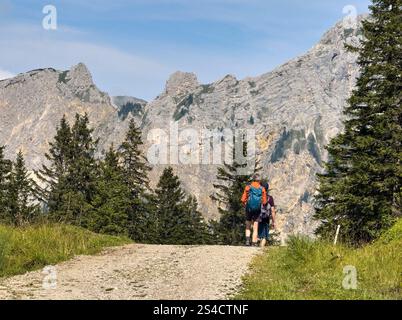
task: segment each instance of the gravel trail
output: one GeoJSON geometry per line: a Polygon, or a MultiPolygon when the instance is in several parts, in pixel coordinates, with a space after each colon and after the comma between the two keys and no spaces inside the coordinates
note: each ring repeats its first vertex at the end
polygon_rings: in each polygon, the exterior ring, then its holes
{"type": "Polygon", "coordinates": [[[52,300],[115,299],[129,300],[134,299],[164,299],[175,300],[188,299],[192,300],[203,299],[224,299],[236,292],[241,284],[241,278],[247,271],[252,258],[261,251],[257,248],[218,246],[164,246],[135,244],[105,250],[102,254],[94,256],[79,256],[69,261],[61,263],[55,267],[56,274],[55,281],[49,283],[56,284],[54,288],[47,288],[43,286],[46,275],[42,270],[0,280],[0,299],[48,299],[52,300]]]}

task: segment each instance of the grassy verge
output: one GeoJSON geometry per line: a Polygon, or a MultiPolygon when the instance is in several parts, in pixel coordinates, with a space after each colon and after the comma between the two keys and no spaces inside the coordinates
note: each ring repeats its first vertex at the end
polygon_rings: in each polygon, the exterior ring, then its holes
{"type": "Polygon", "coordinates": [[[76,255],[85,254],[96,254],[106,247],[122,245],[130,242],[129,239],[96,234],[80,228],[66,225],[43,225],[24,228],[16,228],[0,225],[0,277],[15,275],[42,268],[47,265],[51,265],[71,258],[76,255]]]}
{"type": "Polygon", "coordinates": [[[290,240],[288,247],[281,248],[277,247],[268,249],[265,254],[256,258],[253,264],[251,273],[244,278],[244,287],[236,299],[248,299],[269,300],[278,299],[293,300],[338,299],[347,300],[362,299],[366,300],[375,299],[402,299],[402,219],[396,225],[377,242],[360,249],[355,249],[342,246],[335,247],[330,244],[303,238],[294,238],[290,240]],[[343,272],[345,266],[355,266],[357,273],[357,290],[345,290],[342,284],[346,276],[343,272]]]}

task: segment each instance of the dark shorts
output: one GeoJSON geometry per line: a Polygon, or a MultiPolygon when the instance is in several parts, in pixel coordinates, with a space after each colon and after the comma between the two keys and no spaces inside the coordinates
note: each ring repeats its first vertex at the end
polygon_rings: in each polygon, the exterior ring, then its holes
{"type": "Polygon", "coordinates": [[[258,221],[261,213],[261,211],[252,212],[252,211],[246,209],[246,220],[249,221],[258,221]]]}
{"type": "Polygon", "coordinates": [[[267,222],[260,222],[258,228],[258,238],[261,240],[265,239],[268,240],[269,236],[269,223],[267,222]]]}

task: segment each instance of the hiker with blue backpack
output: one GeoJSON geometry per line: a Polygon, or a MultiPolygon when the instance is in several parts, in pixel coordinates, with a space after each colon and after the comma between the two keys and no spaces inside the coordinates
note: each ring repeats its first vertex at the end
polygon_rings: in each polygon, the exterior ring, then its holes
{"type": "Polygon", "coordinates": [[[274,201],[273,197],[269,193],[269,185],[267,182],[263,182],[262,185],[265,189],[267,193],[267,201],[265,205],[263,204],[261,209],[261,213],[260,217],[258,221],[259,222],[258,229],[258,238],[261,247],[265,247],[269,239],[269,235],[270,223],[272,220],[272,229],[276,229],[275,221],[276,219],[276,214],[274,201]]]}
{"type": "Polygon", "coordinates": [[[243,194],[241,200],[245,208],[246,214],[246,246],[258,246],[258,227],[261,211],[262,205],[267,205],[267,193],[266,189],[262,186],[260,182],[260,178],[258,175],[254,175],[253,180],[250,184],[246,186],[243,194]],[[251,240],[251,227],[253,230],[253,235],[251,240]]]}

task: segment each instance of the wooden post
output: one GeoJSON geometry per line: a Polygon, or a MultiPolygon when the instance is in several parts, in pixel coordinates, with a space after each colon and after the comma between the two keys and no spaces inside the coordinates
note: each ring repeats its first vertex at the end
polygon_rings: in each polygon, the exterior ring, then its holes
{"type": "Polygon", "coordinates": [[[338,244],[337,243],[338,238],[340,230],[340,227],[342,226],[338,225],[337,228],[335,237],[334,241],[334,245],[338,244]]]}

